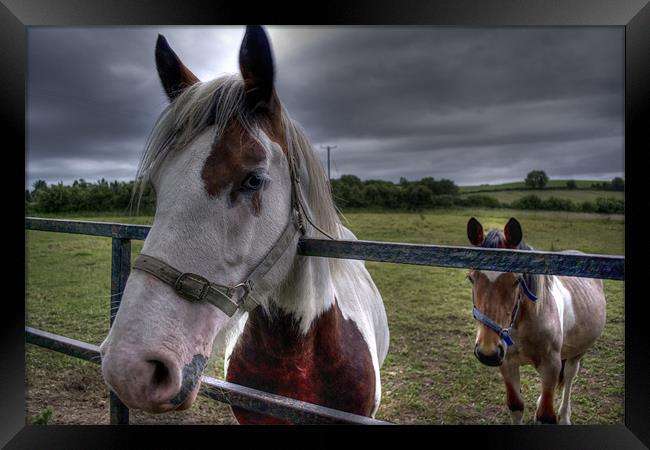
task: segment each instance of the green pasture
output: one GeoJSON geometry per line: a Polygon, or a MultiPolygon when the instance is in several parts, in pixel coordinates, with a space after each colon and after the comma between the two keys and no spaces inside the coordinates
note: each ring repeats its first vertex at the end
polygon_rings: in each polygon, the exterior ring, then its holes
{"type": "MultiPolygon", "coordinates": [[[[535,195],[543,200],[553,197],[571,201],[578,204],[585,202],[594,202],[600,197],[624,200],[624,193],[620,191],[592,190],[580,189],[573,190],[553,189],[534,190],[517,189],[508,189],[497,191],[487,191],[480,194],[487,195],[494,198],[500,202],[509,204],[525,196],[531,195],[535,195]]],[[[461,193],[462,198],[471,195],[478,195],[477,191],[470,193],[461,193]]]]}
{"type": "MultiPolygon", "coordinates": [[[[470,288],[465,278],[466,270],[367,262],[367,266],[383,297],[388,315],[391,338],[389,354],[382,369],[382,402],[376,418],[404,424],[509,424],[509,414],[504,404],[504,389],[497,370],[480,365],[472,353],[476,325],[471,314],[470,288]]],[[[100,343],[108,331],[111,247],[110,238],[28,231],[26,235],[27,264],[26,325],[96,344],[100,343]]],[[[623,255],[624,221],[622,216],[545,212],[525,212],[502,210],[446,210],[418,213],[390,213],[347,212],[346,225],[361,239],[458,245],[468,245],[465,229],[468,218],[474,214],[486,227],[502,227],[512,214],[522,223],[525,241],[540,250],[578,249],[586,252],[623,255]]],[[[109,423],[108,394],[103,384],[99,366],[26,344],[27,421],[38,420],[49,407],[53,411],[48,423],[109,423]]],[[[577,424],[610,424],[623,422],[624,398],[624,283],[606,280],[605,285],[608,303],[608,319],[604,333],[586,356],[574,387],[572,420],[577,424]]],[[[132,423],[235,423],[227,406],[201,397],[190,410],[161,416],[132,411],[132,423]]],[[[527,367],[522,370],[522,392],[526,403],[525,420],[531,424],[539,388],[539,381],[533,368],[527,367]]],[[[69,218],[144,224],[152,223],[150,217],[117,216],[94,214],[69,218]]],[[[208,376],[222,377],[222,355],[217,354],[207,369],[208,376]]],[[[141,248],[141,242],[133,241],[133,259],[141,248]]]]}
{"type": "MultiPolygon", "coordinates": [[[[469,185],[459,186],[459,192],[462,193],[492,191],[497,191],[511,189],[526,189],[525,181],[519,181],[515,182],[497,184],[469,185]]],[[[565,188],[568,181],[568,179],[550,179],[544,188],[565,188]]],[[[578,189],[586,189],[591,188],[592,184],[596,183],[600,183],[603,181],[591,180],[574,180],[578,189]]]]}

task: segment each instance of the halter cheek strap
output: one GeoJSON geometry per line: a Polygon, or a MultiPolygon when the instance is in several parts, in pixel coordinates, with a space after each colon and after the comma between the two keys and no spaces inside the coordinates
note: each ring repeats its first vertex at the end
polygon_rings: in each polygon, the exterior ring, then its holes
{"type": "Polygon", "coordinates": [[[181,272],[160,259],[141,253],[136,260],[133,268],[149,273],[173,288],[179,296],[191,302],[204,302],[212,304],[231,317],[239,308],[250,312],[260,304],[259,298],[271,288],[268,284],[265,277],[273,266],[291,245],[296,246],[298,236],[301,232],[298,215],[294,214],[292,219],[276,243],[265,257],[250,274],[245,281],[234,286],[227,286],[214,283],[197,274],[181,272]],[[236,298],[239,291],[244,291],[237,300],[236,298]]]}
{"type": "Polygon", "coordinates": [[[535,301],[537,300],[537,296],[535,295],[530,291],[528,286],[523,276],[520,276],[518,279],[519,284],[522,289],[524,293],[530,300],[535,301]]]}
{"type": "Polygon", "coordinates": [[[482,323],[491,329],[499,335],[503,339],[505,343],[509,346],[513,345],[513,342],[509,335],[510,335],[512,328],[512,324],[506,328],[501,328],[498,324],[482,313],[475,307],[474,307],[472,312],[475,319],[482,323]]]}
{"type": "MultiPolygon", "coordinates": [[[[521,303],[521,296],[518,296],[512,315],[511,322],[507,327],[503,328],[494,321],[484,314],[474,306],[472,311],[474,318],[498,334],[501,339],[509,346],[513,345],[514,343],[510,336],[513,327],[519,315],[521,303]]],[[[532,301],[537,301],[537,296],[532,293],[528,287],[523,276],[519,276],[518,281],[523,293],[532,301]]]]}
{"type": "Polygon", "coordinates": [[[333,238],[314,224],[304,207],[301,197],[299,185],[300,181],[294,157],[290,155],[288,160],[291,183],[291,202],[292,210],[290,219],[282,234],[271,249],[244,281],[234,286],[227,286],[214,283],[199,275],[180,271],[160,259],[141,253],[136,260],[133,268],[149,273],[173,288],[179,296],[191,302],[204,302],[212,304],[229,316],[234,315],[240,308],[249,312],[256,308],[260,303],[260,298],[271,291],[273,286],[268,283],[266,276],[270,270],[280,259],[289,247],[297,247],[297,237],[306,234],[305,219],[316,229],[331,239],[333,238]],[[240,289],[244,292],[237,299],[237,294],[240,289]]]}

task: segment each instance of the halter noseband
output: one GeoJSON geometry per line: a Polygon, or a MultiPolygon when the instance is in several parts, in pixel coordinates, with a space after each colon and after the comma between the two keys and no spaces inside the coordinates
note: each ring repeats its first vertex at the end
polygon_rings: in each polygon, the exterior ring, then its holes
{"type": "MultiPolygon", "coordinates": [[[[500,338],[509,346],[513,345],[513,342],[510,336],[513,327],[519,315],[522,296],[518,295],[514,310],[513,310],[510,324],[504,328],[491,319],[476,308],[475,303],[472,311],[474,318],[485,325],[499,335],[500,338]]],[[[518,276],[518,283],[525,295],[532,301],[536,301],[537,297],[529,289],[523,276],[518,276]]]]}
{"type": "Polygon", "coordinates": [[[292,208],[290,220],[280,237],[271,249],[244,281],[234,286],[227,286],[214,283],[199,275],[180,271],[160,259],[141,253],[135,261],[133,268],[149,273],[172,287],[179,296],[191,302],[204,302],[212,304],[229,316],[234,315],[240,308],[248,312],[256,308],[260,303],[261,294],[271,288],[265,280],[265,276],[285,252],[294,241],[298,234],[305,235],[304,219],[326,236],[333,239],[330,235],[313,224],[302,203],[299,185],[299,177],[296,169],[294,155],[289,155],[288,160],[291,183],[291,204],[292,208]],[[239,290],[243,290],[243,294],[236,300],[236,295],[239,290]]]}

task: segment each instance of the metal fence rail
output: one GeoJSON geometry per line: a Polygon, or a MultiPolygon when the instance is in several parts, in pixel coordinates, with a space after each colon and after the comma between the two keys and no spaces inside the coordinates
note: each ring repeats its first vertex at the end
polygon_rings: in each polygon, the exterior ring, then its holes
{"type": "MultiPolygon", "coordinates": [[[[251,411],[267,415],[284,418],[296,423],[309,424],[348,424],[371,425],[389,425],[390,423],[313,404],[265,392],[206,376],[202,376],[199,394],[209,398],[251,411]]],[[[25,327],[26,341],[33,344],[101,365],[100,355],[98,346],[40,330],[25,327]]]]}
{"type": "MultiPolygon", "coordinates": [[[[510,272],[522,272],[623,280],[625,259],[621,256],[578,254],[449,246],[394,243],[387,242],[332,240],[307,238],[299,240],[298,253],[307,256],[328,257],[457,268],[469,268],[510,272]]],[[[203,376],[200,394],[210,398],[252,411],[301,423],[388,424],[381,421],[291,399],[203,376]]],[[[131,240],[145,240],[151,226],[115,223],[35,218],[29,216],[26,220],[26,229],[108,237],[112,238],[111,301],[111,324],[121,301],[121,297],[130,271],[131,240]]],[[[26,327],[27,342],[100,364],[100,356],[97,346],[32,328],[26,327]]],[[[129,424],[129,409],[111,392],[110,398],[111,424],[129,424]]]]}
{"type": "MultiPolygon", "coordinates": [[[[551,252],[434,245],[397,243],[356,240],[333,240],[304,238],[299,241],[298,253],[305,256],[313,256],[354,259],[373,261],[457,268],[469,268],[510,272],[522,272],[620,280],[624,280],[624,268],[625,258],[621,256],[582,254],[570,254],[551,252]]],[[[35,230],[84,234],[117,238],[144,240],[151,226],[112,223],[33,218],[26,218],[26,228],[35,230]]]]}

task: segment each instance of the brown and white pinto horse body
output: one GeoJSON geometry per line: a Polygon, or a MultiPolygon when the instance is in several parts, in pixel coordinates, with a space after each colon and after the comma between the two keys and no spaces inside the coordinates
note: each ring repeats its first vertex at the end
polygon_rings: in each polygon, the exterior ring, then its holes
{"type": "MultiPolygon", "coordinates": [[[[365,415],[375,415],[381,396],[379,370],[388,350],[388,326],[382,299],[363,262],[297,256],[297,234],[286,250],[280,253],[255,293],[259,306],[248,313],[239,308],[231,317],[210,303],[186,301],[172,286],[141,270],[131,270],[115,322],[101,347],[103,379],[128,407],[158,412],[189,408],[198,394],[201,373],[215,345],[225,345],[227,379],[254,388],[365,415]]],[[[157,69],[170,102],[152,132],[138,173],[144,181],[150,181],[156,193],[156,215],[141,252],[180,271],[195,274],[221,286],[237,286],[269,255],[290,223],[294,206],[290,159],[298,175],[301,204],[310,222],[304,224],[307,235],[320,236],[314,225],[336,238],[355,239],[351,232],[341,225],[333,203],[327,178],[302,129],[287,115],[273,88],[274,71],[270,43],[260,27],[248,27],[240,52],[241,76],[228,76],[202,83],[183,65],[161,36],[156,47],[157,69]]],[[[280,421],[234,409],[240,423],[276,423],[280,421]]]]}
{"type": "MultiPolygon", "coordinates": [[[[297,399],[361,415],[374,416],[380,403],[381,389],[379,370],[388,350],[388,331],[384,307],[376,302],[381,298],[362,261],[340,260],[327,280],[320,275],[328,270],[320,265],[330,265],[326,259],[299,257],[285,291],[278,293],[277,302],[270,314],[259,310],[253,312],[230,337],[226,347],[225,362],[226,379],[232,382],[297,399]]],[[[233,408],[239,423],[256,424],[281,424],[285,421],[233,408]]],[[[340,237],[344,239],[356,239],[350,231],[340,226],[340,237]]]]}
{"type": "MultiPolygon", "coordinates": [[[[467,275],[471,282],[475,307],[504,329],[511,320],[516,301],[520,299],[520,309],[510,334],[513,344],[508,348],[499,335],[483,323],[479,323],[475,347],[475,356],[484,364],[499,367],[506,389],[506,403],[511,412],[513,424],[522,423],[524,407],[520,392],[519,366],[533,365],[541,378],[541,394],[538,399],[535,417],[537,423],[550,423],[571,424],[571,386],[583,356],[601,334],[604,327],[606,315],[606,304],[602,280],[575,277],[532,275],[524,276],[529,288],[538,298],[533,302],[525,296],[518,280],[520,274],[473,270],[467,275]],[[559,385],[563,387],[562,399],[556,416],[553,401],[554,391],[559,385]]],[[[482,227],[473,217],[468,224],[468,237],[473,244],[482,247],[532,249],[522,242],[521,225],[514,219],[510,219],[503,232],[493,229],[485,236],[482,227]]]]}

